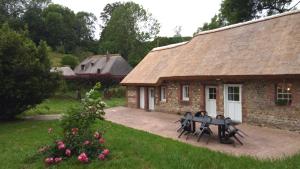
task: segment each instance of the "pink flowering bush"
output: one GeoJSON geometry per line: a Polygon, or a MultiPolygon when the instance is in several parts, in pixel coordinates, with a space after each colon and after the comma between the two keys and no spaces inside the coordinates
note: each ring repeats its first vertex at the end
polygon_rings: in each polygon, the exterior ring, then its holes
{"type": "MultiPolygon", "coordinates": [[[[48,165],[57,164],[69,158],[74,157],[81,163],[88,163],[94,159],[105,160],[110,152],[104,145],[105,141],[103,136],[104,132],[96,131],[92,131],[92,125],[98,120],[103,120],[104,111],[105,103],[101,101],[101,96],[99,90],[101,86],[100,84],[96,84],[96,86],[87,93],[84,99],[82,99],[83,109],[75,110],[70,111],[67,115],[63,116],[61,123],[63,130],[63,135],[60,137],[54,137],[54,144],[43,147],[38,150],[45,156],[44,162],[48,165]]],[[[53,135],[53,129],[49,127],[48,132],[51,135],[53,135]]]]}

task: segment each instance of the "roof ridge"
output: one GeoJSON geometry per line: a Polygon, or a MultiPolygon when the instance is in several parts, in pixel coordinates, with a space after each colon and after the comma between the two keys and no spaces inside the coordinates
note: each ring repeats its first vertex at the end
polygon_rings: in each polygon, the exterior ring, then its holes
{"type": "Polygon", "coordinates": [[[188,41],[181,42],[167,45],[154,48],[149,52],[153,52],[158,51],[175,48],[180,46],[185,45],[190,42],[191,42],[192,39],[200,35],[206,34],[223,31],[226,30],[235,28],[247,25],[252,24],[269,20],[284,16],[289,15],[300,13],[300,10],[292,10],[294,11],[290,11],[273,15],[269,16],[268,16],[254,20],[242,22],[226,26],[210,30],[200,32],[193,37],[188,41]]]}
{"type": "Polygon", "coordinates": [[[173,48],[184,45],[190,41],[185,41],[183,42],[175,43],[163,46],[153,48],[150,52],[158,51],[168,49],[173,48]]]}
{"type": "Polygon", "coordinates": [[[254,20],[247,21],[234,24],[218,28],[210,30],[200,32],[193,37],[193,38],[198,36],[200,35],[212,33],[226,30],[243,26],[256,23],[265,21],[281,17],[289,15],[297,14],[300,13],[300,10],[293,10],[291,11],[290,11],[273,15],[269,16],[268,16],[254,20]]]}

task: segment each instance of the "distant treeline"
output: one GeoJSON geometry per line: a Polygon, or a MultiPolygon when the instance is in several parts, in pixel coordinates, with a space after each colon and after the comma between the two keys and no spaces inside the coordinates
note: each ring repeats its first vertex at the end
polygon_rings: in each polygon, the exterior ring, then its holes
{"type": "Polygon", "coordinates": [[[158,21],[152,17],[151,13],[147,12],[141,5],[131,2],[122,3],[118,2],[106,5],[102,12],[99,11],[101,22],[100,28],[101,30],[101,35],[99,40],[95,39],[95,31],[97,24],[97,18],[93,13],[81,12],[76,13],[70,9],[61,5],[51,3],[51,0],[2,0],[0,6],[0,25],[7,23],[11,29],[27,35],[31,40],[37,44],[44,40],[52,50],[60,53],[73,54],[77,56],[87,53],[94,54],[119,53],[134,67],[152,48],[156,47],[189,40],[191,37],[182,37],[177,33],[176,37],[157,37],[160,27],[158,21]]]}

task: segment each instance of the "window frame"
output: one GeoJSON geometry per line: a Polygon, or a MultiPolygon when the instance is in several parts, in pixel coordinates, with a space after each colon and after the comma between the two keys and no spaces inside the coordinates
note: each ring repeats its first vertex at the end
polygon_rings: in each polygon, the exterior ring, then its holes
{"type": "Polygon", "coordinates": [[[182,101],[186,101],[186,102],[190,101],[190,95],[189,91],[190,93],[190,88],[188,84],[184,84],[183,86],[182,84],[182,94],[181,92],[182,98],[181,99],[182,101]],[[186,88],[187,90],[188,91],[185,90],[186,88]]]}
{"type": "Polygon", "coordinates": [[[160,91],[160,101],[162,102],[166,102],[166,87],[165,86],[161,86],[160,91]]]}
{"type": "Polygon", "coordinates": [[[275,94],[276,92],[275,98],[277,106],[278,105],[291,105],[292,103],[293,98],[292,89],[292,84],[290,83],[278,83],[275,88],[275,94]],[[281,92],[279,92],[279,89],[281,89],[281,92]],[[281,98],[280,96],[281,94],[281,98]]]}

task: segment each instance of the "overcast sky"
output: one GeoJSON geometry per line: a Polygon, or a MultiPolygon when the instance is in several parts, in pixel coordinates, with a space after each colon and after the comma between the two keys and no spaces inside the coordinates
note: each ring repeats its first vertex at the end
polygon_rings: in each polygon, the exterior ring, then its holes
{"type": "MultiPolygon", "coordinates": [[[[222,0],[131,0],[141,5],[152,14],[158,21],[161,25],[160,36],[174,36],[174,28],[177,26],[182,26],[181,34],[184,36],[191,36],[197,29],[200,25],[201,27],[204,22],[209,22],[212,17],[218,12],[222,0]]],[[[53,3],[57,3],[68,7],[76,12],[82,11],[94,13],[95,17],[96,15],[99,23],[99,16],[106,4],[111,3],[118,1],[125,1],[123,0],[52,0],[53,3]]],[[[98,38],[99,36],[99,27],[97,24],[97,31],[95,36],[98,38]]]]}

